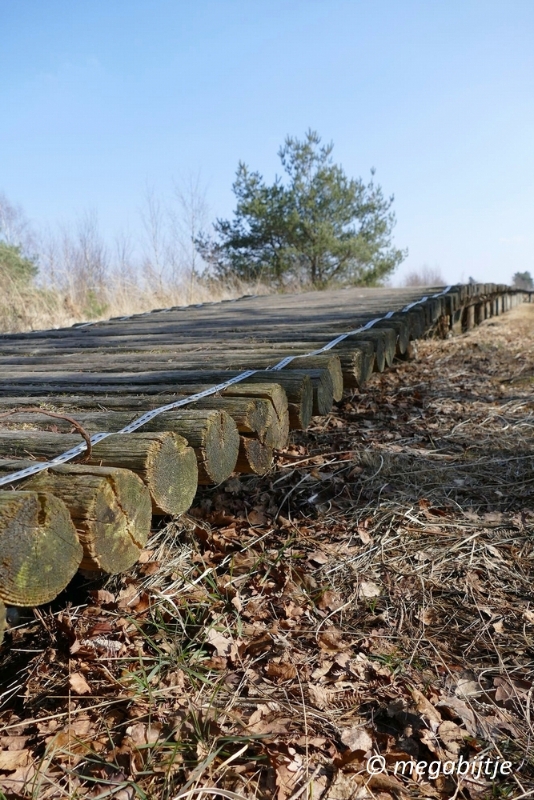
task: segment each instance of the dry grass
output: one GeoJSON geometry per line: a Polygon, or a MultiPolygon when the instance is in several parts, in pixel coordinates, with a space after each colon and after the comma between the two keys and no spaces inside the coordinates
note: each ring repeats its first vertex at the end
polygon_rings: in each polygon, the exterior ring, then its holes
{"type": "Polygon", "coordinates": [[[0,785],[8,797],[63,798],[253,798],[285,800],[350,800],[354,798],[522,798],[534,795],[532,696],[534,687],[533,494],[533,446],[534,306],[525,306],[456,340],[421,342],[418,360],[373,377],[362,393],[345,399],[331,415],[295,438],[269,477],[233,480],[201,494],[191,514],[156,531],[137,569],[103,586],[78,583],[52,608],[29,614],[12,630],[2,663],[3,730],[0,734],[0,785]],[[468,759],[511,760],[514,774],[496,779],[395,775],[395,764],[411,759],[442,763],[468,759]],[[388,773],[371,777],[364,766],[370,753],[383,755],[388,773]]]}
{"type": "Polygon", "coordinates": [[[124,316],[149,311],[156,308],[220,301],[239,297],[245,294],[266,294],[273,290],[261,284],[250,285],[237,281],[231,285],[199,280],[193,283],[173,284],[157,288],[145,283],[111,280],[95,292],[85,291],[80,295],[75,286],[50,289],[33,286],[22,286],[4,279],[0,284],[0,333],[6,333],[66,327],[80,322],[102,320],[117,316],[124,316]]]}

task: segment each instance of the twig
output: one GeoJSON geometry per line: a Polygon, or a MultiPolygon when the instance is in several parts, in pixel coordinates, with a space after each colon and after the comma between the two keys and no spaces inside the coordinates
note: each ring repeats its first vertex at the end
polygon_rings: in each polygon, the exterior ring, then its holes
{"type": "Polygon", "coordinates": [[[90,460],[92,452],[92,447],[90,434],[73,418],[71,416],[50,411],[37,407],[19,407],[0,414],[0,419],[19,412],[38,413],[55,418],[62,419],[69,422],[83,438],[86,444],[87,451],[82,459],[82,463],[90,460]]]}

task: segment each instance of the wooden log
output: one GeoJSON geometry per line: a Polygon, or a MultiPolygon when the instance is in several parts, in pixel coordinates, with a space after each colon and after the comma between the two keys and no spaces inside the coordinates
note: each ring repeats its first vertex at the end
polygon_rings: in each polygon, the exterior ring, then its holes
{"type": "Polygon", "coordinates": [[[82,549],[75,528],[65,504],[55,496],[44,491],[0,491],[0,597],[6,604],[31,607],[52,601],[68,584],[78,569],[82,558],[82,549]]]}
{"type": "Polygon", "coordinates": [[[6,626],[6,608],[2,600],[0,598],[0,646],[2,643],[6,626]]]}
{"type": "MultiPolygon", "coordinates": [[[[252,322],[258,327],[271,327],[274,323],[295,326],[303,322],[316,329],[321,325],[332,325],[344,319],[353,320],[358,314],[370,316],[388,310],[398,310],[408,302],[418,299],[421,291],[377,291],[374,297],[359,288],[340,292],[329,292],[330,306],[325,308],[325,294],[316,292],[273,298],[265,297],[258,300],[240,302],[239,315],[236,315],[233,308],[219,304],[210,308],[190,309],[165,315],[148,314],[130,320],[111,322],[101,322],[86,328],[76,327],[45,332],[48,339],[92,339],[100,337],[145,336],[149,329],[170,335],[183,334],[203,321],[219,328],[251,327],[252,322]]],[[[43,331],[25,335],[28,341],[43,339],[43,331]]],[[[10,334],[10,341],[20,340],[20,334],[10,334]]]]}
{"type": "MultiPolygon", "coordinates": [[[[115,574],[129,569],[137,560],[147,541],[151,525],[151,503],[149,491],[138,476],[126,469],[68,464],[50,468],[27,479],[23,484],[23,489],[52,494],[64,503],[71,517],[83,548],[82,569],[103,571],[110,574],[115,574]]],[[[0,464],[0,475],[11,473],[35,463],[26,461],[2,460],[0,464]]]]}
{"type": "Polygon", "coordinates": [[[396,348],[396,332],[390,328],[373,327],[369,330],[355,336],[356,340],[368,341],[372,342],[375,348],[375,371],[382,372],[386,367],[391,365],[395,356],[396,348]]]}
{"type": "MultiPolygon", "coordinates": [[[[227,478],[234,470],[238,455],[239,441],[237,429],[231,417],[222,411],[191,410],[168,412],[158,416],[143,426],[143,432],[108,437],[94,446],[89,463],[96,463],[108,466],[121,466],[133,470],[146,479],[152,493],[154,485],[168,483],[170,479],[178,480],[179,461],[171,465],[170,461],[159,462],[157,458],[160,452],[160,440],[166,436],[174,440],[173,434],[179,434],[193,449],[196,456],[198,468],[198,482],[203,483],[218,483],[227,478]],[[159,473],[168,473],[167,482],[159,473]]],[[[79,443],[79,437],[31,430],[12,430],[0,432],[0,453],[21,456],[29,454],[45,458],[51,458],[79,443]]],[[[78,412],[76,418],[89,433],[120,430],[140,415],[126,412],[78,412]]],[[[7,418],[3,428],[23,423],[36,429],[50,426],[50,419],[36,414],[21,413],[7,418]]],[[[58,419],[53,422],[59,430],[71,429],[69,423],[58,419]]],[[[187,495],[191,500],[192,480],[195,472],[190,471],[187,483],[189,488],[187,495]]],[[[169,447],[165,454],[169,458],[169,447]]]]}
{"type": "MultiPolygon", "coordinates": [[[[51,342],[58,342],[60,347],[99,347],[98,339],[105,339],[106,344],[112,340],[117,348],[128,341],[133,344],[148,335],[153,339],[171,345],[181,338],[200,337],[207,328],[216,340],[223,333],[244,332],[254,327],[258,333],[271,330],[275,326],[291,326],[292,330],[311,329],[335,333],[357,321],[364,321],[387,310],[399,310],[407,303],[418,299],[421,291],[433,292],[435,287],[410,292],[377,290],[374,294],[359,289],[328,292],[328,304],[325,309],[325,295],[314,292],[301,295],[240,301],[239,316],[233,312],[233,307],[220,305],[171,313],[167,315],[147,314],[134,320],[99,323],[87,328],[76,327],[60,330],[27,334],[11,334],[4,342],[4,352],[19,343],[27,354],[30,348],[48,347],[51,342]]],[[[419,305],[427,309],[430,322],[444,313],[441,308],[449,295],[419,305]]],[[[475,296],[474,291],[463,287],[453,287],[453,292],[458,292],[462,303],[475,296]]],[[[505,288],[482,284],[479,291],[503,292],[505,288]]]]}
{"type": "Polygon", "coordinates": [[[472,303],[464,309],[462,321],[462,327],[463,331],[468,331],[472,330],[475,326],[475,307],[472,303]]]}
{"type": "Polygon", "coordinates": [[[240,442],[239,453],[235,471],[239,473],[263,475],[269,470],[272,465],[273,457],[273,448],[261,443],[258,439],[245,436],[240,436],[240,442]]]}
{"type": "Polygon", "coordinates": [[[113,351],[99,351],[96,355],[76,353],[70,360],[63,355],[34,358],[24,358],[21,363],[10,363],[10,376],[30,372],[47,374],[51,372],[61,374],[78,367],[82,356],[84,372],[90,375],[95,372],[105,375],[110,373],[133,372],[137,378],[138,373],[153,370],[156,364],[168,370],[210,370],[214,365],[218,369],[228,369],[243,371],[249,369],[269,369],[287,356],[295,358],[283,369],[327,369],[331,375],[335,400],[340,400],[343,393],[343,378],[338,356],[333,352],[327,352],[314,356],[303,358],[302,354],[318,349],[315,342],[298,349],[285,343],[283,347],[273,346],[269,348],[254,346],[245,351],[240,343],[238,348],[217,343],[217,347],[206,346],[202,351],[190,352],[190,348],[184,352],[176,350],[171,357],[152,353],[138,354],[130,354],[126,357],[117,357],[113,351]]]}
{"type": "MultiPolygon", "coordinates": [[[[49,374],[31,374],[24,378],[0,380],[0,394],[37,396],[59,392],[101,394],[128,391],[132,393],[158,394],[180,390],[189,384],[217,385],[239,374],[235,371],[185,371],[149,372],[136,375],[134,381],[131,374],[94,375],[81,373],[49,374]]],[[[253,383],[271,383],[275,381],[285,390],[288,400],[288,409],[290,417],[290,428],[306,428],[311,418],[313,403],[313,387],[306,371],[294,370],[285,372],[258,371],[240,385],[249,385],[253,383]]]]}
{"type": "MultiPolygon", "coordinates": [[[[128,469],[136,473],[149,489],[154,513],[177,515],[183,514],[191,505],[197,490],[198,474],[196,454],[183,437],[167,431],[158,433],[142,432],[106,438],[93,447],[90,459],[86,463],[93,465],[128,469]]],[[[73,431],[71,424],[67,421],[34,414],[21,413],[5,418],[4,430],[0,430],[0,454],[23,457],[30,455],[49,460],[80,443],[80,436],[47,431],[53,421],[55,430],[73,431]],[[16,430],[18,425],[24,425],[26,430],[16,430]]],[[[92,425],[88,418],[86,428],[89,433],[114,429],[105,425],[99,427],[97,418],[92,425]]],[[[117,425],[116,430],[123,426],[117,425]]],[[[133,415],[123,415],[127,418],[133,415]]]]}
{"type": "MultiPolygon", "coordinates": [[[[259,382],[255,384],[245,382],[229,387],[221,393],[223,398],[241,398],[250,397],[267,400],[274,413],[270,415],[262,443],[275,449],[280,449],[286,447],[289,433],[289,416],[288,397],[284,388],[276,382],[268,383],[259,382]]],[[[190,390],[195,388],[191,385],[190,390]]]]}
{"type": "MultiPolygon", "coordinates": [[[[269,409],[264,429],[261,425],[257,432],[261,441],[276,449],[286,447],[289,428],[288,401],[284,390],[278,383],[259,383],[257,384],[236,384],[226,389],[220,394],[213,395],[184,408],[211,410],[224,410],[232,416],[232,408],[241,409],[239,413],[243,415],[242,408],[248,408],[251,401],[255,403],[267,404],[269,409]]],[[[0,409],[10,410],[26,406],[42,406],[44,410],[61,412],[62,408],[71,415],[77,409],[88,409],[132,411],[140,413],[164,405],[205,390],[209,385],[201,385],[182,386],[177,393],[157,395],[141,394],[127,394],[127,388],[119,394],[105,395],[56,394],[43,396],[36,400],[30,396],[0,397],[0,409]]],[[[247,433],[246,426],[251,428],[259,422],[255,412],[253,416],[241,430],[237,422],[238,417],[233,417],[240,432],[247,433]]],[[[260,417],[262,420],[265,407],[263,404],[260,417]]],[[[4,419],[7,424],[11,416],[4,419]]]]}
{"type": "Polygon", "coordinates": [[[376,323],[374,327],[378,329],[394,329],[396,336],[396,355],[402,355],[406,352],[410,339],[410,328],[408,320],[401,314],[397,314],[387,320],[376,323]]]}

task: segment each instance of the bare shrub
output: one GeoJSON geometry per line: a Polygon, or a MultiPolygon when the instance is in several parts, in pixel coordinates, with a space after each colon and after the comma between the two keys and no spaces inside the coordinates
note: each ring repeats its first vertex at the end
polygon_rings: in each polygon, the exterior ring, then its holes
{"type": "Polygon", "coordinates": [[[126,230],[119,233],[110,246],[101,234],[96,211],[85,212],[78,220],[35,234],[21,208],[10,203],[4,195],[0,194],[0,243],[19,248],[21,253],[30,255],[39,268],[38,277],[21,284],[8,272],[0,270],[0,332],[17,332],[27,330],[43,330],[71,325],[77,322],[104,319],[144,312],[156,308],[176,306],[234,298],[244,294],[265,294],[273,290],[259,282],[247,283],[238,279],[225,282],[210,279],[204,262],[194,247],[195,239],[207,218],[206,195],[198,175],[190,175],[174,185],[172,198],[169,202],[159,197],[153,189],[147,188],[141,213],[142,233],[139,240],[126,230]]]}
{"type": "Polygon", "coordinates": [[[447,284],[441,273],[440,269],[437,267],[430,267],[425,265],[418,270],[415,270],[407,274],[404,279],[403,285],[407,287],[430,286],[443,286],[447,284]]]}

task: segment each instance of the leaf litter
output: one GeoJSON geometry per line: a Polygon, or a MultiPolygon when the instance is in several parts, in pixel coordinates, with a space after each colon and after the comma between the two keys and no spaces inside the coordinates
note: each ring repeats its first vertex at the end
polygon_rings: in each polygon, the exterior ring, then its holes
{"type": "Polygon", "coordinates": [[[159,526],[134,571],[104,582],[79,577],[51,607],[23,611],[1,650],[0,798],[216,798],[302,800],[534,797],[532,700],[534,640],[533,540],[534,428],[534,306],[524,306],[455,339],[422,341],[417,361],[396,362],[390,371],[374,375],[362,391],[345,397],[326,418],[316,418],[308,431],[296,433],[268,476],[235,479],[200,493],[190,514],[159,526]],[[494,779],[395,769],[400,763],[457,763],[460,758],[511,761],[512,773],[494,779]],[[383,756],[386,771],[372,776],[365,770],[368,757],[383,756]]]}

